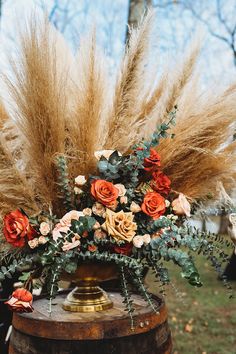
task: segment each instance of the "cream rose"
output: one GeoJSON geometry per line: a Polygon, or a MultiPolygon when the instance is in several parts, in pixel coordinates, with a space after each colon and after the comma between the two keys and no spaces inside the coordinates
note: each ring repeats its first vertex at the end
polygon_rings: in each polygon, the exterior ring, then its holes
{"type": "Polygon", "coordinates": [[[42,222],[40,225],[40,226],[39,230],[42,235],[45,236],[50,232],[50,227],[49,223],[45,222],[42,222]]]}
{"type": "Polygon", "coordinates": [[[136,248],[140,248],[142,247],[144,243],[143,242],[143,236],[137,235],[138,236],[134,236],[133,240],[133,244],[136,248]]]}
{"type": "Polygon", "coordinates": [[[150,243],[151,239],[150,235],[148,234],[146,234],[142,236],[140,235],[134,236],[133,241],[133,243],[136,248],[140,248],[144,245],[146,245],[150,243]]]}
{"type": "Polygon", "coordinates": [[[141,207],[136,203],[133,201],[132,200],[130,207],[130,211],[134,213],[137,213],[141,211],[141,207]]]}
{"type": "MultiPolygon", "coordinates": [[[[115,150],[102,150],[100,151],[96,151],[94,154],[95,158],[98,160],[100,160],[103,155],[108,161],[109,158],[115,150]]],[[[118,151],[119,156],[121,156],[123,155],[119,152],[118,151]]]]}
{"type": "Polygon", "coordinates": [[[173,211],[178,215],[186,215],[187,217],[191,217],[190,216],[191,207],[190,204],[184,194],[180,193],[178,197],[174,201],[173,199],[172,205],[173,211]]]}
{"type": "Polygon", "coordinates": [[[137,229],[137,224],[133,221],[134,217],[134,215],[130,212],[125,213],[123,210],[119,212],[116,213],[110,210],[111,209],[106,209],[106,220],[102,226],[103,229],[111,236],[117,241],[121,241],[121,240],[129,242],[131,242],[134,236],[135,236],[135,232],[137,229]]]}
{"type": "Polygon", "coordinates": [[[75,180],[75,184],[79,186],[83,186],[87,181],[84,175],[80,175],[76,177],[75,180]]]}

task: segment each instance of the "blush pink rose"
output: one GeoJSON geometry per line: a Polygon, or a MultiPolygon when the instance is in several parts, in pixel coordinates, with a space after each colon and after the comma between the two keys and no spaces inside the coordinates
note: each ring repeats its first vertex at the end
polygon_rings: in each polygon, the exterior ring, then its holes
{"type": "Polygon", "coordinates": [[[176,215],[185,215],[188,217],[190,217],[191,206],[184,194],[180,193],[178,197],[174,201],[173,199],[172,206],[173,210],[176,215]]]}

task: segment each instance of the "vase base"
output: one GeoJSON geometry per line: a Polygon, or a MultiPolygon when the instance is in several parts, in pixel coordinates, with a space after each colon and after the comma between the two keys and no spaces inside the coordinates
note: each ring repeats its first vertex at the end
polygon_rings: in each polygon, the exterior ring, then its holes
{"type": "Polygon", "coordinates": [[[62,306],[64,310],[72,312],[83,312],[81,313],[90,312],[94,312],[103,311],[109,309],[113,307],[113,303],[106,292],[98,286],[94,284],[84,283],[86,284],[81,284],[68,294],[68,295],[62,306]]]}

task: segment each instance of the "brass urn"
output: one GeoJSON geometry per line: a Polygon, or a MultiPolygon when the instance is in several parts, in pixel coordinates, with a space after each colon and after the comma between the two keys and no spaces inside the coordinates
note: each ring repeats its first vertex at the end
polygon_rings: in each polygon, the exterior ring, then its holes
{"type": "Polygon", "coordinates": [[[106,292],[99,286],[99,283],[105,281],[115,279],[117,278],[117,268],[115,264],[107,263],[89,262],[83,264],[79,266],[75,273],[71,274],[64,272],[62,278],[66,280],[76,284],[76,286],[68,295],[63,304],[63,309],[67,311],[76,312],[93,312],[106,310],[113,307],[113,303],[106,292]]]}

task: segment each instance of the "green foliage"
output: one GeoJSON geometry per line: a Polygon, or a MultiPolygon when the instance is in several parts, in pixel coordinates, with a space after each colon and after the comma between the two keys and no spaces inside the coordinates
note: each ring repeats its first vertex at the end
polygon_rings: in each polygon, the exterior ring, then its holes
{"type": "Polygon", "coordinates": [[[73,205],[72,200],[73,202],[73,197],[72,190],[70,184],[66,159],[65,157],[61,155],[62,156],[58,156],[56,160],[58,173],[58,180],[57,184],[58,184],[60,191],[60,198],[62,199],[62,203],[67,211],[69,211],[73,209],[73,205]]]}
{"type": "Polygon", "coordinates": [[[122,294],[124,299],[123,302],[125,305],[125,309],[128,313],[130,317],[131,323],[131,330],[134,330],[134,322],[133,313],[134,311],[133,302],[128,286],[128,282],[125,275],[125,269],[122,265],[120,268],[120,276],[121,294],[122,294]]]}

